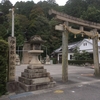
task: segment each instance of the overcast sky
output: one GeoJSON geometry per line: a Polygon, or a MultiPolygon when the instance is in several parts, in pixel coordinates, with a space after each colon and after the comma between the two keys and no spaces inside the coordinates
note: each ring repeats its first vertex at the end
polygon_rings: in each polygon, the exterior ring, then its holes
{"type": "MultiPolygon", "coordinates": [[[[65,5],[67,0],[56,0],[56,3],[59,5],[65,5]]],[[[30,0],[10,0],[13,5],[17,2],[15,1],[32,1],[30,0]]],[[[32,0],[36,3],[40,1],[47,1],[45,0],[32,0]]]]}

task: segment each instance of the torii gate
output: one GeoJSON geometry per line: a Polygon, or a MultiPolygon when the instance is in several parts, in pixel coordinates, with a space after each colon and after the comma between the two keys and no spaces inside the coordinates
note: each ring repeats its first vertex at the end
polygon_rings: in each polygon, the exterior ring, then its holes
{"type": "Polygon", "coordinates": [[[63,32],[62,37],[62,78],[63,82],[69,81],[68,80],[68,33],[70,32],[76,35],[77,34],[82,34],[82,36],[85,35],[87,35],[93,39],[93,49],[94,61],[95,73],[94,71],[95,76],[100,76],[99,62],[98,53],[98,39],[100,36],[98,32],[96,31],[99,30],[100,30],[100,25],[99,23],[95,23],[93,22],[87,21],[77,18],[73,17],[63,13],[58,12],[52,9],[50,10],[49,11],[50,16],[51,14],[55,15],[55,18],[64,22],[63,24],[57,25],[56,24],[55,29],[63,32]],[[68,26],[69,23],[73,23],[79,25],[80,25],[80,29],[78,30],[79,29],[74,29],[68,26]],[[89,32],[90,31],[85,31],[84,29],[84,25],[86,27],[92,28],[93,29],[89,32]]]}

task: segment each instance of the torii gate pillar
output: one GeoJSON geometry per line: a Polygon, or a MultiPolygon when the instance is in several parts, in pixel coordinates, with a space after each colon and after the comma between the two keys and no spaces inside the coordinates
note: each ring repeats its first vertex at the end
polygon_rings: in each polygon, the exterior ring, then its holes
{"type": "MultiPolygon", "coordinates": [[[[100,76],[100,71],[99,64],[98,51],[98,37],[97,36],[93,38],[93,54],[94,58],[93,56],[94,60],[94,65],[95,73],[94,71],[95,76],[98,76],[96,77],[100,76]]],[[[97,30],[95,29],[92,31],[94,35],[97,34],[97,30]]]]}
{"type": "MultiPolygon", "coordinates": [[[[68,33],[69,33],[65,28],[64,31],[62,34],[62,78],[63,82],[67,82],[68,80],[68,33]]],[[[66,24],[67,27],[68,25],[68,23],[64,23],[66,24]]]]}
{"type": "MultiPolygon", "coordinates": [[[[62,26],[64,25],[56,25],[55,28],[57,30],[62,31],[62,80],[63,82],[67,82],[68,80],[68,33],[70,33],[66,30],[67,29],[62,26]]],[[[63,23],[66,25],[64,26],[68,26],[68,22],[63,23]]]]}

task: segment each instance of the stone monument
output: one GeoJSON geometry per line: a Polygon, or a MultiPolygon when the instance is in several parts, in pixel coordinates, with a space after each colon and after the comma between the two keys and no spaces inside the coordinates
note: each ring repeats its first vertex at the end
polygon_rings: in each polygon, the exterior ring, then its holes
{"type": "Polygon", "coordinates": [[[50,58],[48,54],[46,57],[46,64],[50,64],[50,58]]]}
{"type": "Polygon", "coordinates": [[[21,77],[18,78],[20,87],[24,89],[26,91],[32,91],[41,89],[53,87],[55,86],[55,81],[54,83],[52,76],[51,78],[50,73],[47,72],[46,69],[44,69],[43,63],[42,65],[38,58],[38,56],[42,53],[44,52],[41,50],[41,45],[43,42],[43,41],[40,36],[36,36],[38,35],[31,37],[30,42],[31,46],[31,50],[30,50],[27,52],[33,55],[33,56],[27,67],[27,69],[23,70],[25,71],[21,73],[21,77]]]}
{"type": "Polygon", "coordinates": [[[23,51],[22,64],[29,64],[30,61],[32,57],[31,54],[28,53],[28,51],[29,51],[31,47],[30,46],[30,42],[28,41],[24,41],[23,50],[23,51]]]}
{"type": "Polygon", "coordinates": [[[20,65],[20,58],[18,54],[16,54],[16,65],[20,65]]]}

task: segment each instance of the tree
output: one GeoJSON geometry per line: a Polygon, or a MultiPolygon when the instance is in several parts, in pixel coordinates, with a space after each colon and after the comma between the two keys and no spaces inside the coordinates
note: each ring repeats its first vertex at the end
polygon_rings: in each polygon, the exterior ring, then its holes
{"type": "Polygon", "coordinates": [[[30,17],[30,20],[33,20],[39,16],[44,16],[44,14],[42,8],[37,5],[36,7],[35,5],[31,11],[29,19],[30,17]]]}
{"type": "Polygon", "coordinates": [[[19,9],[15,11],[15,13],[24,15],[28,17],[29,18],[30,13],[33,8],[35,5],[33,1],[21,2],[23,1],[19,2],[18,2],[14,5],[16,6],[14,7],[19,9]]]}
{"type": "MultiPolygon", "coordinates": [[[[56,2],[55,0],[48,0],[46,1],[41,1],[36,4],[32,1],[22,2],[23,1],[15,3],[15,8],[18,8],[18,10],[15,10],[15,35],[17,39],[17,46],[20,45],[22,45],[25,38],[24,37],[24,36],[28,38],[26,39],[29,40],[31,36],[36,35],[40,35],[43,39],[43,40],[47,41],[45,44],[45,45],[48,49],[48,54],[49,54],[54,50],[61,46],[62,40],[62,36],[61,32],[55,30],[55,25],[62,23],[61,24],[64,22],[60,22],[48,14],[49,9],[53,9],[59,12],[62,12],[70,15],[76,17],[91,21],[96,22],[100,22],[100,0],[69,0],[67,1],[65,6],[59,6],[56,2]]],[[[5,38],[3,39],[7,40],[8,36],[11,36],[11,14],[9,11],[10,8],[12,8],[12,5],[10,1],[8,0],[1,0],[3,1],[1,5],[0,3],[0,11],[4,13],[3,16],[0,16],[0,27],[1,25],[0,32],[0,38],[5,38]]],[[[78,41],[82,39],[81,35],[77,35],[77,38],[74,39],[74,34],[69,33],[69,43],[72,42],[78,41]]],[[[74,23],[73,25],[71,24],[72,27],[75,28],[79,28],[79,26],[77,27],[74,23]]]]}
{"type": "Polygon", "coordinates": [[[4,19],[3,12],[1,12],[2,14],[0,16],[0,24],[3,24],[4,23],[4,19]]]}
{"type": "Polygon", "coordinates": [[[82,18],[89,21],[100,23],[100,10],[93,6],[89,6],[87,10],[83,12],[83,14],[81,15],[81,19],[82,18]]]}
{"type": "Polygon", "coordinates": [[[22,45],[25,39],[24,37],[24,33],[29,24],[29,21],[27,17],[23,15],[16,14],[15,17],[15,34],[17,42],[17,46],[22,45]]]}
{"type": "Polygon", "coordinates": [[[49,40],[48,40],[50,44],[49,47],[49,48],[51,52],[50,53],[54,51],[52,50],[54,50],[61,46],[62,40],[62,33],[60,31],[56,31],[55,29],[55,25],[59,24],[60,22],[56,20],[55,19],[54,17],[53,19],[51,19],[49,23],[50,25],[50,36],[49,40]],[[52,42],[52,40],[53,40],[53,41],[52,42]]]}
{"type": "Polygon", "coordinates": [[[6,28],[2,25],[0,25],[0,39],[6,39],[6,35],[7,33],[6,28]]]}
{"type": "Polygon", "coordinates": [[[13,8],[12,7],[12,3],[8,0],[4,0],[4,2],[2,4],[1,9],[4,14],[5,15],[9,13],[9,9],[13,8]]]}
{"type": "Polygon", "coordinates": [[[64,5],[64,12],[72,16],[80,18],[81,15],[83,11],[84,11],[88,8],[87,7],[85,0],[68,0],[66,3],[65,7],[64,5]]]}
{"type": "Polygon", "coordinates": [[[50,9],[54,9],[61,12],[62,10],[63,12],[63,7],[61,5],[61,8],[58,4],[54,3],[56,4],[52,4],[47,1],[42,1],[44,2],[41,1],[36,4],[42,9],[42,10],[45,16],[49,19],[51,19],[51,17],[48,12],[50,9]]]}
{"type": "MultiPolygon", "coordinates": [[[[24,33],[29,24],[29,21],[27,17],[23,15],[19,14],[16,14],[15,17],[15,26],[13,27],[15,27],[14,31],[16,38],[17,42],[17,46],[22,45],[24,41],[24,33]]],[[[6,16],[8,16],[9,24],[9,37],[11,33],[11,29],[12,23],[11,22],[12,20],[11,13],[6,16]]]]}
{"type": "Polygon", "coordinates": [[[47,0],[48,3],[52,4],[56,4],[56,1],[54,0],[47,0]]]}
{"type": "Polygon", "coordinates": [[[6,89],[7,78],[9,78],[7,76],[8,72],[7,74],[8,68],[8,43],[5,41],[0,39],[0,96],[5,94],[7,92],[6,89]]]}
{"type": "Polygon", "coordinates": [[[7,39],[8,34],[7,36],[8,33],[7,32],[9,25],[8,21],[7,20],[7,16],[5,16],[3,12],[1,12],[2,14],[0,16],[0,39],[8,40],[7,39]]]}

